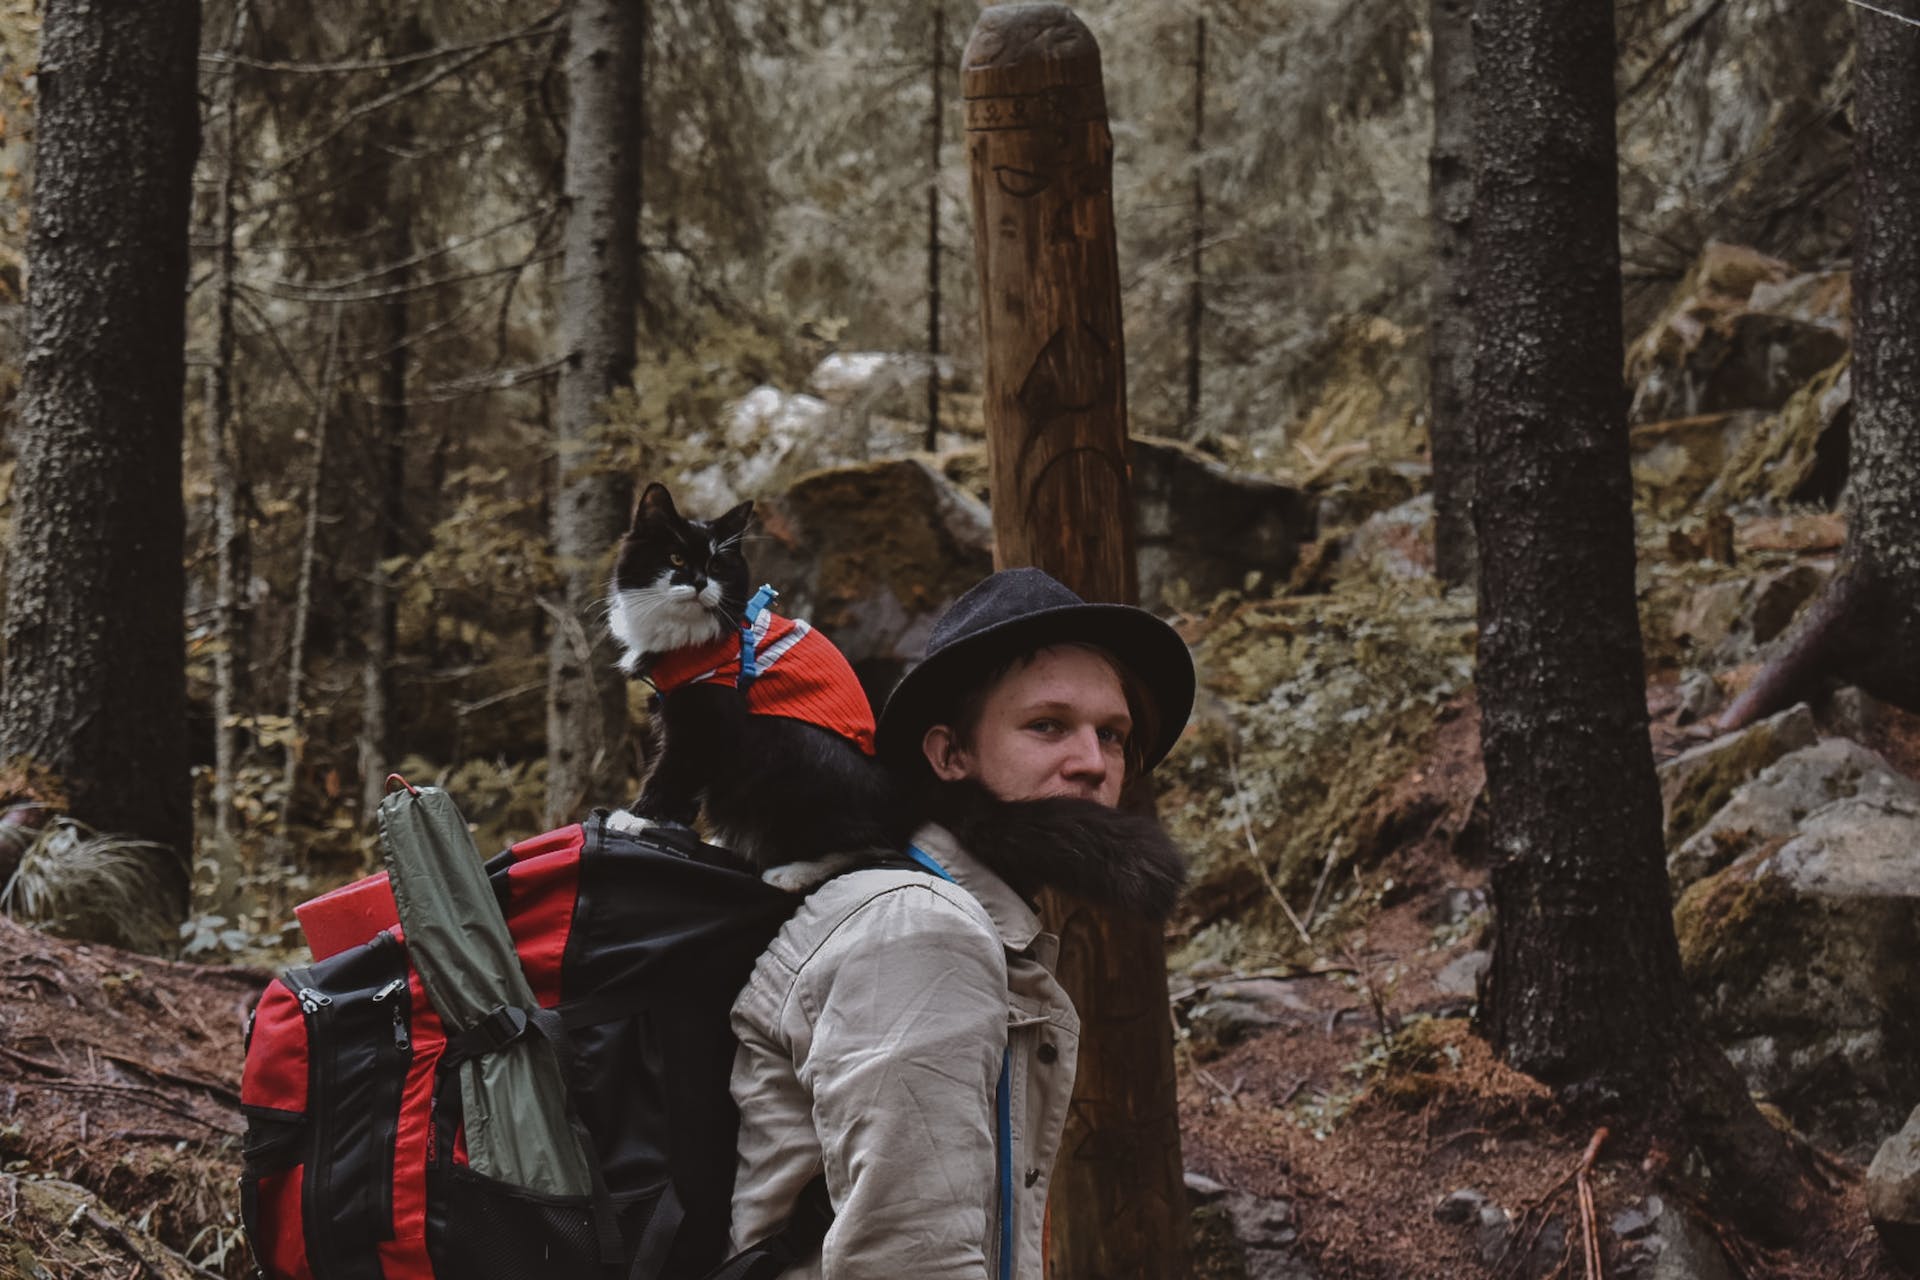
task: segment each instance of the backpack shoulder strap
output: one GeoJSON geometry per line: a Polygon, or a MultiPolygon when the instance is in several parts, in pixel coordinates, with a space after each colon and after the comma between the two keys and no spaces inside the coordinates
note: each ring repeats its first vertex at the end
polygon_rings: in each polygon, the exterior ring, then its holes
{"type": "Polygon", "coordinates": [[[823,1172],[815,1176],[801,1191],[791,1218],[779,1231],[744,1250],[705,1276],[702,1280],[770,1280],[812,1256],[820,1248],[834,1215],[828,1194],[825,1176],[823,1172]]]}

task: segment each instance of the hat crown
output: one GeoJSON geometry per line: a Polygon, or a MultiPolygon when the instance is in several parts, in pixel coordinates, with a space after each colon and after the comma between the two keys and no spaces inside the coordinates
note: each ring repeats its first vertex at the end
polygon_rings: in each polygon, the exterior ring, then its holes
{"type": "Polygon", "coordinates": [[[930,658],[941,650],[976,633],[1042,611],[1086,604],[1083,598],[1039,568],[1021,567],[997,571],[963,594],[940,617],[930,632],[925,656],[930,658]]]}

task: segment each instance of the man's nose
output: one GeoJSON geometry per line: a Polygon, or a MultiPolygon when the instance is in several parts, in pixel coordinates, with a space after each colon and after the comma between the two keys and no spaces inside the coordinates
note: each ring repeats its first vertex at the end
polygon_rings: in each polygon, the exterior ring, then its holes
{"type": "Polygon", "coordinates": [[[1096,727],[1086,726],[1074,732],[1068,740],[1068,750],[1061,770],[1068,776],[1079,778],[1104,779],[1108,764],[1096,727]]]}

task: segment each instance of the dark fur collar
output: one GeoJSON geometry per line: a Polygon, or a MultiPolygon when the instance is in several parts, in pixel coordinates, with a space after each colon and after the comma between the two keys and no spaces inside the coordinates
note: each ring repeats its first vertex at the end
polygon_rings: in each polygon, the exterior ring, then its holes
{"type": "Polygon", "coordinates": [[[1041,888],[1054,889],[1161,921],[1171,912],[1187,875],[1182,855],[1153,818],[1108,808],[1089,800],[1061,797],[1021,801],[1001,801],[976,781],[937,784],[929,791],[923,813],[950,831],[969,854],[997,874],[1018,893],[1030,899],[1041,888]]]}

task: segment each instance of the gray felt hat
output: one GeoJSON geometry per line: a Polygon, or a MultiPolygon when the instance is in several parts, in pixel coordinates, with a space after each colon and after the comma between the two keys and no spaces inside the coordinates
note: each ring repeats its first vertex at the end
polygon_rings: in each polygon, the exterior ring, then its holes
{"type": "Polygon", "coordinates": [[[1194,699],[1195,677],[1191,654],[1175,629],[1145,610],[1126,605],[1090,603],[1038,568],[1013,568],[994,573],[959,597],[933,625],[924,659],[905,676],[890,694],[876,728],[879,757],[897,765],[917,760],[925,729],[951,714],[956,702],[980,673],[1019,654],[1052,644],[1075,642],[1098,646],[1117,656],[1144,687],[1158,722],[1156,740],[1143,744],[1143,768],[1150,768],[1166,755],[1185,727],[1194,699]]]}

